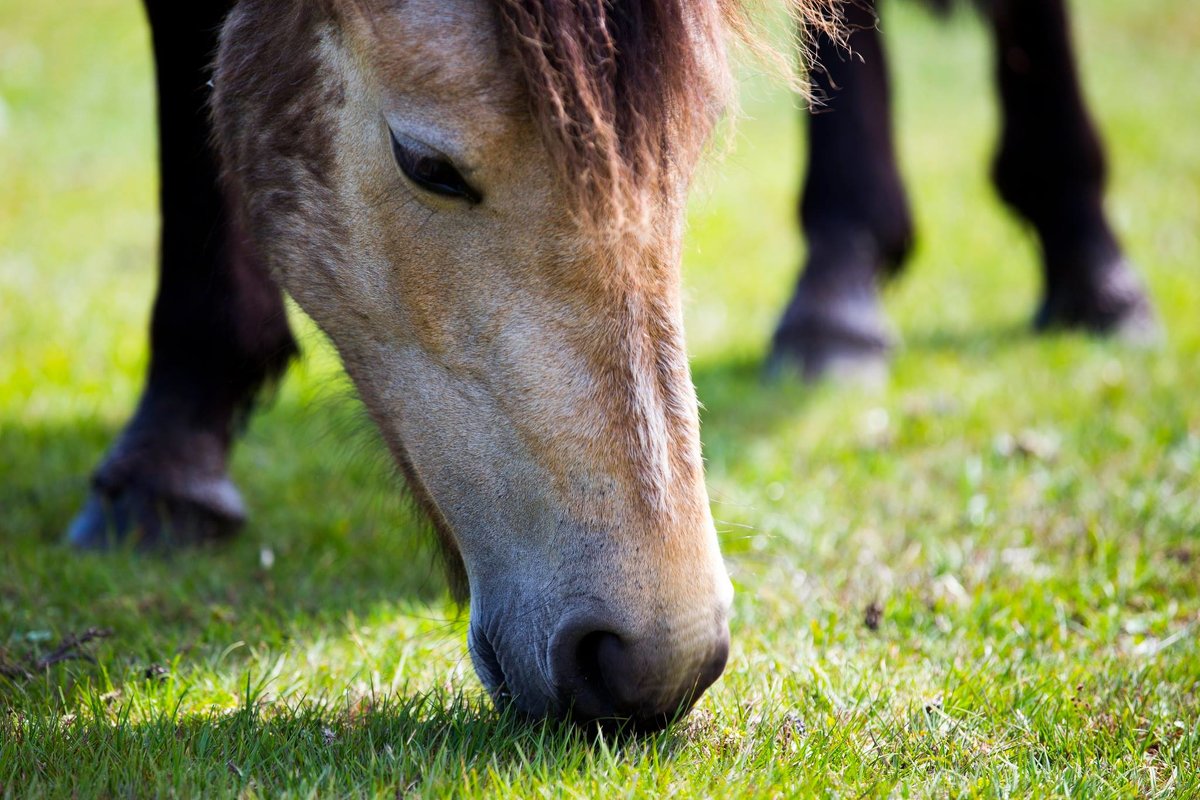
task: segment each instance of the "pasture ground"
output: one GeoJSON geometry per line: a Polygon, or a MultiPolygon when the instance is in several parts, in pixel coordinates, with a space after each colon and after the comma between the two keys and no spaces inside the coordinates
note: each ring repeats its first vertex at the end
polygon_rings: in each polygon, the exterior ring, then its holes
{"type": "Polygon", "coordinates": [[[465,618],[448,602],[434,556],[326,343],[302,320],[306,354],[250,429],[233,464],[254,520],[233,545],[167,557],[73,555],[60,539],[85,494],[86,476],[133,406],[144,368],[157,225],[148,37],[134,0],[0,1],[0,665],[0,796],[685,796],[1200,796],[1200,7],[1186,0],[1076,2],[1088,89],[1111,146],[1113,216],[1148,281],[1168,334],[1151,353],[1072,334],[1033,339],[1026,331],[1038,288],[1030,236],[996,204],[985,179],[995,120],[984,31],[969,13],[940,23],[905,3],[888,8],[903,158],[923,234],[919,254],[886,303],[904,339],[889,386],[874,393],[761,382],[757,368],[802,253],[792,216],[798,165],[797,116],[788,98],[765,81],[749,81],[735,152],[707,170],[695,199],[685,269],[689,329],[715,513],[737,590],[729,671],[683,725],[639,742],[592,741],[553,725],[525,727],[491,710],[464,656],[465,618]],[[69,647],[88,628],[105,629],[107,637],[69,647]],[[53,654],[77,657],[37,669],[53,654]]]}

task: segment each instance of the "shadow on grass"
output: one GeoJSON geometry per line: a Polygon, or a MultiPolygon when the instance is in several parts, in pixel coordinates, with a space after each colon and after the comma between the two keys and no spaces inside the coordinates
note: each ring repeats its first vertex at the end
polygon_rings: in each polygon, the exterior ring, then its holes
{"type": "Polygon", "coordinates": [[[82,655],[86,659],[56,666],[33,681],[51,694],[73,695],[77,684],[119,687],[155,665],[223,662],[221,670],[234,669],[257,649],[288,650],[295,641],[345,638],[348,620],[386,619],[389,615],[407,617],[435,638],[456,631],[442,646],[466,651],[457,633],[459,613],[447,602],[440,558],[424,521],[411,509],[374,432],[360,423],[358,401],[343,397],[309,405],[281,401],[263,410],[238,448],[233,471],[251,509],[251,521],[240,535],[229,542],[159,556],[125,551],[100,554],[72,552],[63,542],[64,531],[86,497],[89,474],[116,434],[116,427],[90,419],[61,424],[0,422],[0,626],[0,661],[31,664],[65,637],[96,627],[111,634],[82,655]],[[222,652],[234,643],[246,643],[226,658],[222,652]]]}
{"type": "MultiPolygon", "coordinates": [[[[766,377],[763,359],[743,358],[698,363],[693,366],[693,376],[702,406],[703,435],[706,451],[717,450],[776,434],[787,422],[800,416],[819,398],[860,392],[871,394],[877,390],[869,386],[840,385],[833,381],[806,383],[796,375],[773,378],[766,377]]],[[[985,328],[957,329],[942,327],[920,329],[901,333],[903,354],[907,360],[915,361],[935,355],[956,357],[964,362],[984,360],[1001,351],[1025,347],[1035,340],[1034,332],[1025,324],[1009,324],[985,328]]]]}
{"type": "Polygon", "coordinates": [[[989,327],[972,327],[967,329],[940,327],[926,328],[902,332],[903,349],[913,358],[918,358],[925,353],[949,355],[960,354],[964,358],[974,358],[1012,347],[1024,345],[1042,336],[1051,336],[1055,334],[1038,334],[1028,322],[999,324],[989,327]]]}
{"type": "Polygon", "coordinates": [[[598,739],[596,734],[555,722],[531,722],[460,695],[434,694],[397,699],[360,699],[349,705],[314,701],[285,706],[259,703],[255,698],[228,713],[180,717],[167,711],[146,722],[130,723],[128,707],[99,705],[86,715],[32,719],[22,722],[21,736],[37,746],[24,748],[0,744],[4,767],[0,768],[0,781],[57,796],[83,786],[100,795],[202,793],[211,796],[237,796],[248,789],[263,796],[319,790],[341,796],[431,794],[439,796],[468,795],[509,783],[559,785],[598,763],[616,765],[642,757],[662,761],[675,757],[687,744],[690,730],[685,724],[651,736],[598,739]],[[152,774],[159,785],[143,783],[152,774]]]}
{"type": "Polygon", "coordinates": [[[750,357],[713,362],[701,362],[693,366],[693,377],[701,404],[702,436],[706,450],[726,448],[735,442],[769,436],[785,422],[801,414],[821,392],[827,391],[829,387],[809,385],[794,376],[771,378],[766,375],[762,361],[750,357]]]}

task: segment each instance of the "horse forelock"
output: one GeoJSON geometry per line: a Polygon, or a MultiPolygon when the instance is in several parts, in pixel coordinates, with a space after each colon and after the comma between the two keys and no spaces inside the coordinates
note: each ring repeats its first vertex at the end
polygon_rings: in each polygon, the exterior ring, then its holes
{"type": "Polygon", "coordinates": [[[569,188],[574,212],[588,225],[611,232],[635,232],[649,224],[653,193],[663,189],[672,169],[696,155],[726,99],[728,78],[721,45],[724,16],[717,0],[492,0],[499,17],[503,43],[519,62],[531,112],[563,182],[569,188]]]}
{"type": "MultiPolygon", "coordinates": [[[[651,217],[655,194],[669,188],[667,181],[676,168],[687,168],[703,147],[715,121],[729,101],[731,80],[723,46],[730,32],[768,60],[779,62],[779,54],[753,33],[744,0],[491,0],[500,17],[502,34],[521,66],[531,111],[565,185],[570,187],[574,212],[589,226],[618,234],[644,234],[655,222],[651,217]]],[[[780,0],[804,34],[816,28],[831,32],[838,27],[840,0],[780,0]]],[[[781,65],[781,73],[795,75],[789,65],[781,65]]]]}

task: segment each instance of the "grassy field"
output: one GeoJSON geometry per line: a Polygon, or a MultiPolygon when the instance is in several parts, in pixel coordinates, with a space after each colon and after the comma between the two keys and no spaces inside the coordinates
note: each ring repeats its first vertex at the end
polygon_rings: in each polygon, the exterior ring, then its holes
{"type": "Polygon", "coordinates": [[[134,0],[0,1],[0,669],[0,796],[454,795],[507,796],[1200,796],[1200,9],[1188,0],[1076,1],[1087,83],[1114,159],[1111,212],[1149,284],[1167,331],[1163,346],[1149,353],[1070,334],[1036,339],[1026,332],[1038,290],[1033,242],[996,204],[984,177],[996,126],[984,30],[968,13],[941,23],[900,2],[889,9],[903,156],[924,238],[908,276],[888,293],[887,307],[904,339],[889,386],[875,393],[763,383],[757,370],[802,252],[792,219],[799,157],[797,115],[789,99],[766,82],[748,82],[735,152],[707,169],[695,199],[685,271],[689,328],[715,515],[737,590],[730,668],[684,724],[642,741],[593,741],[555,725],[523,726],[491,709],[465,657],[465,619],[448,600],[432,551],[327,344],[297,315],[306,353],[239,447],[234,467],[254,521],[233,545],[167,558],[73,555],[60,540],[86,493],[86,476],[134,405],[144,368],[157,229],[148,37],[134,0]],[[108,635],[70,648],[91,627],[108,635]]]}

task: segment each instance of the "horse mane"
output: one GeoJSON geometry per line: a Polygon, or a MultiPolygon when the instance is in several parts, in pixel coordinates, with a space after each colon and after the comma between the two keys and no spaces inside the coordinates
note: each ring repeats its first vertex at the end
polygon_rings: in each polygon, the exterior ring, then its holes
{"type": "MultiPolygon", "coordinates": [[[[509,45],[520,63],[534,118],[563,182],[572,188],[572,206],[577,216],[594,229],[610,235],[640,234],[649,230],[653,193],[664,190],[672,169],[695,159],[731,95],[729,69],[725,60],[725,37],[730,32],[778,64],[789,64],[758,37],[742,0],[493,0],[509,45]]],[[[784,0],[802,36],[816,28],[835,31],[842,0],[784,0]]],[[[803,83],[789,65],[783,67],[795,87],[803,83]]]]}

